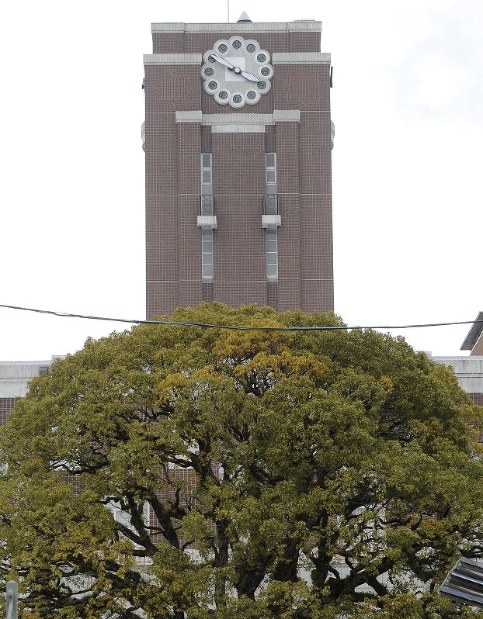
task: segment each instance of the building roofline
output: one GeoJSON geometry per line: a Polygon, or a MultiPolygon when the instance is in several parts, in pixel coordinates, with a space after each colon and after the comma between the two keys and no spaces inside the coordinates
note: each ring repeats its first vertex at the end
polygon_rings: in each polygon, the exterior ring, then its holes
{"type": "Polygon", "coordinates": [[[472,350],[479,339],[483,330],[483,312],[479,312],[462,345],[460,349],[463,350],[472,350]]]}
{"type": "Polygon", "coordinates": [[[321,32],[322,26],[322,22],[314,20],[298,20],[289,22],[251,22],[221,23],[186,23],[182,22],[162,23],[151,23],[151,33],[168,32],[172,33],[179,32],[200,32],[204,33],[209,32],[245,33],[262,32],[282,32],[286,31],[293,32],[321,32]]]}
{"type": "Polygon", "coordinates": [[[51,365],[53,361],[52,357],[51,359],[47,360],[12,360],[0,361],[0,366],[24,366],[51,365]]]}

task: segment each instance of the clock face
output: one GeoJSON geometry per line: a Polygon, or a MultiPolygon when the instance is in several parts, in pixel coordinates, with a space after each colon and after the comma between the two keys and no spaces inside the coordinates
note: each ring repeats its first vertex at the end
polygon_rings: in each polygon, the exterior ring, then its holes
{"type": "Polygon", "coordinates": [[[216,102],[222,105],[229,105],[234,108],[242,108],[245,104],[252,105],[257,103],[263,95],[270,91],[273,74],[273,68],[270,62],[271,58],[269,53],[261,48],[256,40],[246,40],[240,36],[234,36],[228,40],[222,39],[217,41],[211,50],[204,53],[201,75],[205,92],[213,96],[216,102]]]}

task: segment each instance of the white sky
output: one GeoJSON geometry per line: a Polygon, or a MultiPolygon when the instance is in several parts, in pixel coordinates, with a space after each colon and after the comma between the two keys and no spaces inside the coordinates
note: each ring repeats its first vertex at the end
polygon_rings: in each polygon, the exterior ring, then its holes
{"type": "MultiPolygon", "coordinates": [[[[281,21],[310,18],[323,21],[322,51],[333,53],[332,117],[336,127],[333,169],[336,310],[349,325],[385,325],[472,320],[483,307],[481,275],[483,176],[483,6],[482,0],[299,0],[290,3],[271,0],[230,0],[230,21],[236,21],[244,9],[254,21],[281,21]]],[[[151,53],[151,21],[226,22],[227,0],[168,2],[145,0],[4,0],[0,6],[0,303],[69,312],[142,319],[145,313],[144,278],[144,158],[139,129],[143,120],[142,53],[151,53]]],[[[43,316],[0,308],[0,360],[45,359],[80,349],[87,337],[100,337],[120,327],[114,323],[43,316]]],[[[458,350],[470,326],[399,330],[415,348],[441,355],[467,354],[458,350]]]]}

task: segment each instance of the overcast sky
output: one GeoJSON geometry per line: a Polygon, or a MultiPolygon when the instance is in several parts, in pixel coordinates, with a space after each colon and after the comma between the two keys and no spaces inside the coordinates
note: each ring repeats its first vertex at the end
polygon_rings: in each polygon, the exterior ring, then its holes
{"type": "MultiPolygon", "coordinates": [[[[332,116],[336,130],[333,158],[335,310],[350,325],[389,325],[472,320],[483,307],[482,262],[483,212],[483,2],[479,0],[298,0],[290,4],[272,0],[230,0],[229,19],[235,22],[244,9],[254,21],[282,21],[309,18],[323,21],[322,52],[331,52],[334,69],[332,116]]],[[[144,158],[139,130],[143,119],[143,53],[152,53],[150,22],[227,22],[227,0],[168,2],[145,0],[11,0],[0,3],[1,170],[0,187],[0,303],[84,314],[143,319],[145,315],[144,218],[144,158]]],[[[87,337],[99,337],[121,327],[113,323],[43,316],[0,308],[0,360],[42,359],[79,350],[87,337]]],[[[415,348],[439,355],[457,355],[470,326],[398,330],[415,348]]]]}

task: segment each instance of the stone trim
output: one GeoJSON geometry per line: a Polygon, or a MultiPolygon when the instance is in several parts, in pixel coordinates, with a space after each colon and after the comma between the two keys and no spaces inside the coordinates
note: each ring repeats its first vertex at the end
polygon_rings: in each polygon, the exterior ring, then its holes
{"type": "Polygon", "coordinates": [[[201,110],[196,110],[192,111],[176,111],[175,115],[176,123],[202,123],[202,119],[203,115],[201,110]]]}
{"type": "Polygon", "coordinates": [[[151,33],[183,33],[187,32],[194,33],[204,33],[209,32],[239,34],[245,33],[272,32],[321,32],[322,28],[322,22],[313,20],[299,20],[291,22],[246,22],[224,23],[185,23],[181,22],[167,23],[151,23],[151,33]]]}
{"type": "Polygon", "coordinates": [[[273,125],[278,122],[300,122],[301,115],[300,110],[274,110],[273,114],[257,114],[253,113],[241,114],[230,113],[224,114],[203,114],[198,110],[191,111],[176,111],[175,116],[176,123],[199,123],[204,126],[211,126],[213,132],[245,132],[249,131],[258,132],[263,132],[266,125],[273,125]]]}
{"type": "Polygon", "coordinates": [[[279,52],[272,54],[272,60],[273,64],[308,64],[312,65],[317,64],[331,64],[331,53],[310,52],[283,53],[279,52]]]}
{"type": "Polygon", "coordinates": [[[300,122],[301,114],[300,110],[274,110],[273,117],[274,123],[279,122],[300,122]]]}
{"type": "Polygon", "coordinates": [[[197,216],[197,227],[199,227],[205,229],[217,229],[217,216],[204,216],[201,215],[197,216]]]}
{"type": "Polygon", "coordinates": [[[258,114],[254,113],[240,114],[232,114],[229,113],[225,114],[203,114],[201,125],[206,126],[210,126],[213,128],[216,126],[231,125],[240,127],[241,126],[262,126],[274,124],[272,114],[258,114]]]}
{"type": "Polygon", "coordinates": [[[212,125],[211,128],[212,133],[265,133],[265,125],[256,125],[252,124],[244,125],[237,124],[233,125],[227,124],[223,124],[219,125],[212,125]]]}
{"type": "Polygon", "coordinates": [[[144,54],[143,58],[144,62],[144,65],[197,65],[201,66],[202,62],[202,53],[170,53],[168,54],[144,54]]]}
{"type": "Polygon", "coordinates": [[[281,226],[281,215],[277,214],[278,215],[272,215],[262,214],[262,228],[265,229],[276,229],[276,228],[281,226]]]}

